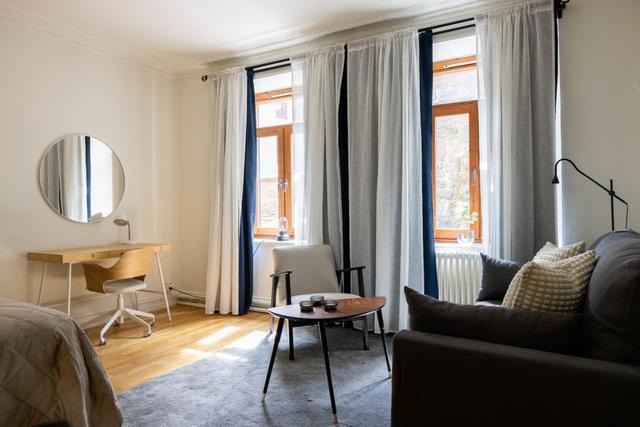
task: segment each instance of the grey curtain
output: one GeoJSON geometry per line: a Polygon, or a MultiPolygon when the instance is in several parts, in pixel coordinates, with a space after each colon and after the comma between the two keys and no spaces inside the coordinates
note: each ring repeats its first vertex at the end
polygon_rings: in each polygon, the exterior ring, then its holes
{"type": "Polygon", "coordinates": [[[385,296],[388,301],[382,312],[389,330],[399,330],[407,327],[407,308],[403,293],[403,284],[422,292],[424,288],[422,188],[419,45],[417,30],[410,30],[386,34],[352,43],[347,46],[348,121],[349,223],[351,265],[365,265],[365,286],[367,295],[385,296]]]}
{"type": "Polygon", "coordinates": [[[304,55],[300,57],[292,58],[294,111],[294,152],[301,150],[305,155],[295,157],[304,158],[304,165],[294,166],[294,198],[297,202],[295,224],[296,241],[306,244],[326,243],[332,247],[336,264],[341,267],[343,258],[342,214],[340,180],[340,161],[338,139],[338,115],[342,78],[345,58],[344,45],[337,45],[304,55]]]}
{"type": "Polygon", "coordinates": [[[481,134],[481,158],[483,221],[486,250],[490,255],[526,262],[547,241],[555,241],[555,193],[550,181],[552,176],[555,156],[555,71],[554,20],[553,1],[539,0],[476,16],[481,80],[480,112],[481,134]]]}

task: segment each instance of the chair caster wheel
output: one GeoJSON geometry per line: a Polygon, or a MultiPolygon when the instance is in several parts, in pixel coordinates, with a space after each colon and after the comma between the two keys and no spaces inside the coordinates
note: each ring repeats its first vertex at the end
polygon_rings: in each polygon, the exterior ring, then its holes
{"type": "Polygon", "coordinates": [[[102,346],[106,345],[106,341],[107,342],[105,338],[100,338],[99,341],[99,345],[102,346]]]}
{"type": "Polygon", "coordinates": [[[147,337],[151,336],[151,331],[144,331],[143,336],[144,337],[146,338],[147,337]]]}

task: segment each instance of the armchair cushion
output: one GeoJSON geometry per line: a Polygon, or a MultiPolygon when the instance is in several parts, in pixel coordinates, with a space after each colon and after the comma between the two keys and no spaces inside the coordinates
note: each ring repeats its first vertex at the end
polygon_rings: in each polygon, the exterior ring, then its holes
{"type": "Polygon", "coordinates": [[[575,353],[575,337],[580,319],[580,315],[573,315],[528,311],[486,306],[455,304],[437,300],[405,287],[405,294],[409,309],[411,330],[433,333],[514,346],[568,354],[575,353]]]}
{"type": "Polygon", "coordinates": [[[321,294],[324,292],[330,292],[339,293],[340,290],[337,278],[334,258],[332,248],[328,245],[307,245],[304,246],[277,247],[273,249],[273,256],[274,272],[279,272],[288,270],[292,271],[291,278],[291,295],[310,294],[321,294]]]}

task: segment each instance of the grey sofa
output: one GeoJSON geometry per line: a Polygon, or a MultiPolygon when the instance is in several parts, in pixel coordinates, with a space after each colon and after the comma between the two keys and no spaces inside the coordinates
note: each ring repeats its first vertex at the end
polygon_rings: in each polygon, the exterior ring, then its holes
{"type": "Polygon", "coordinates": [[[397,332],[393,344],[392,426],[467,426],[495,425],[514,426],[532,425],[597,426],[640,425],[640,234],[629,230],[605,234],[592,245],[599,257],[590,281],[583,315],[573,316],[514,310],[497,307],[463,306],[436,301],[423,301],[423,306],[413,310],[423,310],[422,325],[412,319],[413,330],[397,332]]]}

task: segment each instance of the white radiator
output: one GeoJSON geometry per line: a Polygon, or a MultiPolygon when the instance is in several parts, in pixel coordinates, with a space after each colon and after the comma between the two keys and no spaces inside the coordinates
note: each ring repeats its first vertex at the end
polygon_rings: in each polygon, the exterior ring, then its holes
{"type": "Polygon", "coordinates": [[[436,253],[439,298],[440,300],[463,304],[474,304],[480,285],[482,266],[480,255],[478,251],[454,248],[450,249],[443,249],[437,248],[436,253]]]}

